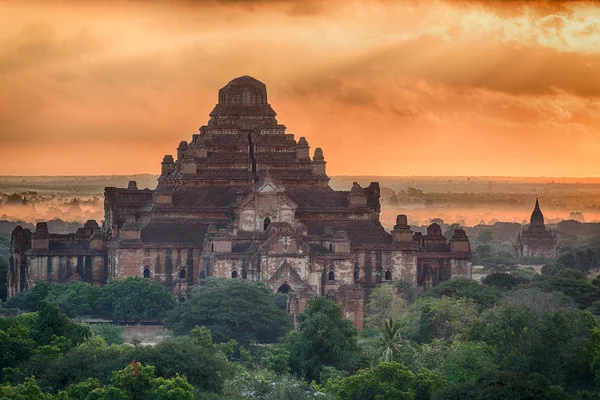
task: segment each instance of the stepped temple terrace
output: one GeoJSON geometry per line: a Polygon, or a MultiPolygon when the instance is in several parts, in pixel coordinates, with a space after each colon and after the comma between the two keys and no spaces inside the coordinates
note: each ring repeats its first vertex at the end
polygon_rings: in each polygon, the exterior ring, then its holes
{"type": "Polygon", "coordinates": [[[231,81],[219,91],[217,104],[210,113],[210,119],[189,142],[181,141],[174,155],[164,155],[156,189],[139,190],[133,180],[126,188],[106,187],[105,192],[105,217],[104,222],[88,221],[73,234],[50,233],[46,223],[38,223],[34,232],[19,226],[12,232],[9,296],[31,287],[40,280],[65,282],[79,280],[101,285],[112,279],[138,276],[160,282],[184,302],[193,286],[212,276],[264,282],[269,289],[288,294],[288,310],[293,315],[301,313],[311,295],[327,296],[341,305],[345,318],[352,320],[358,328],[362,327],[365,298],[377,284],[404,280],[428,287],[459,276],[471,277],[471,248],[464,230],[458,228],[448,241],[438,224],[431,224],[424,235],[412,232],[405,215],[398,215],[393,231],[387,232],[380,223],[380,188],[376,181],[363,188],[357,182],[347,191],[335,191],[329,185],[324,151],[317,147],[312,151],[306,139],[286,132],[286,127],[277,121],[275,112],[268,102],[266,85],[250,76],[242,76],[231,81]]]}

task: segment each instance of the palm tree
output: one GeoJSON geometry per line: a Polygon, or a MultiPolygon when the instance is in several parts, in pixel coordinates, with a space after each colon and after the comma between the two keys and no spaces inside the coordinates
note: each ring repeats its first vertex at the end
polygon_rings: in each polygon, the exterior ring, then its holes
{"type": "Polygon", "coordinates": [[[399,322],[394,322],[392,318],[390,318],[384,322],[380,335],[377,340],[377,344],[382,354],[381,360],[385,362],[391,362],[395,355],[399,353],[400,347],[403,341],[400,332],[401,326],[399,322]]]}

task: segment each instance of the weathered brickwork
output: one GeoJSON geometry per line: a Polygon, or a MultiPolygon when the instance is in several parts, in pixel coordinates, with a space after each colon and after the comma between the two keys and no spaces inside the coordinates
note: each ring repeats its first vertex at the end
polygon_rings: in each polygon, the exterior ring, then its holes
{"type": "Polygon", "coordinates": [[[123,188],[105,188],[105,220],[102,228],[90,220],[74,235],[50,235],[45,224],[38,224],[34,233],[17,226],[12,236],[10,291],[12,295],[32,286],[36,280],[70,281],[74,278],[101,285],[109,280],[137,276],[160,282],[184,302],[192,287],[208,277],[222,277],[264,282],[271,290],[288,294],[288,310],[293,316],[303,311],[309,298],[316,295],[327,296],[341,305],[344,316],[362,328],[365,298],[377,284],[405,280],[427,286],[458,276],[471,276],[470,244],[463,230],[457,229],[449,243],[436,224],[430,226],[426,235],[414,234],[403,215],[399,215],[393,232],[386,232],[379,221],[380,205],[379,184],[374,182],[364,189],[357,182],[347,191],[335,191],[329,186],[323,149],[316,148],[312,154],[305,138],[296,139],[275,118],[276,114],[268,103],[265,84],[245,75],[233,80],[219,91],[218,103],[210,114],[210,119],[189,142],[181,141],[174,155],[164,156],[156,190],[139,190],[134,182],[123,188]]]}

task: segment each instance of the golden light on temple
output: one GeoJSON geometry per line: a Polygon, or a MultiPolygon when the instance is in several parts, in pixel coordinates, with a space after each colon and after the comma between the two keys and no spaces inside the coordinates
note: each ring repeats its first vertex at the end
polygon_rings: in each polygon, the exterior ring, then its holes
{"type": "Polygon", "coordinates": [[[434,1],[424,2],[373,0],[355,1],[257,0],[253,1],[151,2],[110,1],[104,2],[46,1],[0,2],[0,174],[108,174],[155,173],[162,156],[200,127],[217,101],[214,93],[226,82],[239,75],[253,75],[269,87],[269,101],[289,131],[324,149],[331,175],[427,175],[600,176],[600,40],[600,5],[593,2],[434,1]]]}

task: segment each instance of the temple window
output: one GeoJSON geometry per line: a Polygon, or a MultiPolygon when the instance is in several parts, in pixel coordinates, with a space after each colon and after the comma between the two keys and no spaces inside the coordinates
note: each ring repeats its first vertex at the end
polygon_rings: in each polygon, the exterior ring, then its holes
{"type": "Polygon", "coordinates": [[[179,278],[181,279],[185,279],[186,277],[186,271],[185,269],[181,269],[179,272],[179,278]]]}
{"type": "Polygon", "coordinates": [[[333,251],[333,246],[330,242],[329,246],[329,250],[332,251],[333,251]]]}
{"type": "Polygon", "coordinates": [[[335,279],[335,275],[333,271],[330,271],[328,274],[328,280],[330,281],[334,281],[335,279]]]}
{"type": "Polygon", "coordinates": [[[264,230],[266,231],[268,228],[271,222],[270,217],[269,219],[268,217],[264,219],[264,230]]]}
{"type": "Polygon", "coordinates": [[[150,270],[147,266],[145,269],[144,267],[143,273],[143,277],[147,279],[150,278],[150,270]]]}
{"type": "Polygon", "coordinates": [[[214,252],[214,244],[211,244],[211,252],[214,252]]]}
{"type": "Polygon", "coordinates": [[[385,273],[385,279],[386,281],[390,281],[392,280],[392,276],[391,271],[387,270],[385,273]]]}
{"type": "Polygon", "coordinates": [[[237,271],[234,270],[231,274],[231,277],[235,279],[239,276],[238,275],[237,271]]]}

